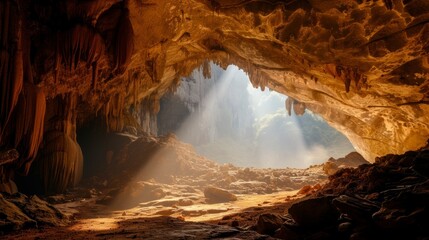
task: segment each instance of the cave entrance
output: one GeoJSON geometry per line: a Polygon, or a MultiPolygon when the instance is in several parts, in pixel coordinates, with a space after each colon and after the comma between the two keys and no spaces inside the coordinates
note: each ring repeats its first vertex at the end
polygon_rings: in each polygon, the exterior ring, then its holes
{"type": "Polygon", "coordinates": [[[210,61],[211,75],[201,69],[195,69],[190,76],[183,78],[175,92],[164,95],[161,101],[161,106],[157,117],[158,127],[158,136],[173,133],[182,141],[192,144],[198,153],[219,163],[229,163],[242,167],[273,168],[306,168],[315,164],[320,164],[332,157],[337,158],[342,157],[355,150],[349,140],[336,130],[328,125],[325,121],[308,110],[300,109],[299,116],[293,111],[288,113],[285,107],[287,96],[278,93],[269,89],[262,90],[253,88],[246,73],[234,65],[230,65],[225,70],[210,61]]]}
{"type": "MultiPolygon", "coordinates": [[[[299,190],[314,191],[320,188],[319,183],[327,179],[326,169],[320,164],[332,157],[341,157],[354,150],[349,141],[320,118],[308,110],[303,116],[298,116],[294,113],[302,114],[305,110],[299,106],[299,102],[294,102],[294,111],[290,113],[285,109],[286,96],[269,90],[261,91],[252,87],[246,73],[232,65],[224,69],[210,62],[210,75],[206,67],[194,70],[191,75],[182,79],[176,90],[163,96],[160,101],[160,110],[156,116],[157,122],[158,136],[147,134],[140,135],[119,152],[125,153],[122,161],[121,154],[115,154],[118,164],[112,169],[113,177],[107,179],[127,179],[125,186],[119,190],[109,205],[116,209],[132,212],[143,212],[146,216],[165,215],[183,218],[194,221],[208,221],[214,219],[220,219],[226,215],[239,212],[256,204],[265,205],[284,203],[285,196],[296,196],[299,190]],[[120,168],[124,169],[124,173],[118,174],[120,168]]],[[[122,139],[125,135],[114,135],[118,139],[122,139]]]]}

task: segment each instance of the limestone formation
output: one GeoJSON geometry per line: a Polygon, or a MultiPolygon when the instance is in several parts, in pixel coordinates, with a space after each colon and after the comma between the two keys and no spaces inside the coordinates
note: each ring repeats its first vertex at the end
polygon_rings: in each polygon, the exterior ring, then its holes
{"type": "MultiPolygon", "coordinates": [[[[224,67],[233,63],[247,72],[253,85],[271,89],[286,94],[297,101],[293,109],[300,115],[306,108],[321,116],[350,139],[358,151],[368,160],[374,161],[375,157],[391,153],[397,154],[422,147],[429,137],[429,57],[429,4],[424,0],[400,1],[357,1],[353,0],[303,1],[250,0],[238,1],[210,0],[152,1],[130,0],[56,1],[52,0],[34,1],[5,0],[0,3],[0,41],[1,47],[0,84],[0,148],[15,148],[21,153],[17,164],[9,171],[27,174],[39,150],[43,135],[47,138],[46,126],[50,129],[53,123],[48,120],[57,115],[51,110],[57,97],[76,95],[76,108],[67,110],[76,114],[77,122],[84,122],[96,116],[103,116],[110,129],[117,131],[124,127],[125,113],[132,108],[142,107],[147,128],[158,110],[160,97],[177,85],[179,77],[189,75],[193,69],[203,65],[204,75],[209,75],[208,59],[224,67]]],[[[67,164],[69,173],[77,165],[67,164]]],[[[60,185],[68,185],[69,181],[62,180],[60,185]]],[[[74,129],[67,135],[73,139],[74,129]]],[[[50,170],[59,171],[53,164],[50,170]]],[[[62,190],[62,186],[52,188],[62,190]]]]}

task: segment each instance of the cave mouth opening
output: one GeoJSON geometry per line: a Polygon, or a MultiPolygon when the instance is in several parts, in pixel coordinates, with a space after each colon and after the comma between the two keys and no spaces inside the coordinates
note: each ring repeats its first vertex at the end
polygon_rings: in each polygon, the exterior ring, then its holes
{"type": "Polygon", "coordinates": [[[268,88],[262,89],[253,87],[247,74],[237,66],[231,65],[224,69],[210,61],[207,66],[197,68],[187,77],[182,78],[180,84],[175,91],[162,96],[160,103],[160,110],[157,117],[158,135],[164,135],[173,133],[182,141],[192,144],[198,153],[219,163],[229,163],[242,167],[271,168],[307,168],[312,165],[321,164],[331,157],[336,158],[342,157],[355,150],[349,140],[339,132],[327,124],[324,120],[305,108],[304,104],[268,88]],[[288,102],[293,102],[293,109],[287,109],[288,102]]]}
{"type": "MultiPolygon", "coordinates": [[[[190,76],[182,78],[180,84],[175,91],[164,95],[160,100],[160,110],[156,116],[157,136],[144,134],[133,140],[125,147],[125,159],[127,177],[123,187],[108,205],[115,210],[133,211],[136,207],[151,212],[151,207],[161,205],[169,216],[181,216],[194,221],[203,221],[218,218],[231,213],[229,210],[221,211],[216,208],[229,209],[241,209],[253,206],[257,202],[262,202],[276,194],[294,194],[304,186],[317,186],[327,179],[327,174],[338,169],[339,163],[326,166],[325,162],[331,157],[340,158],[354,150],[349,141],[342,135],[310,111],[303,115],[305,110],[296,100],[294,110],[289,113],[285,108],[287,97],[271,90],[261,91],[252,87],[247,74],[236,66],[231,65],[224,69],[210,61],[210,78],[203,67],[195,69],[190,76]],[[255,202],[244,201],[251,197],[255,202]]],[[[106,155],[106,162],[121,162],[121,150],[117,149],[106,155]]],[[[117,175],[120,168],[113,164],[112,171],[113,179],[124,179],[123,175],[117,175]]],[[[113,143],[118,143],[120,139],[129,139],[129,135],[115,134],[113,143]]]]}
{"type": "MultiPolygon", "coordinates": [[[[108,125],[103,118],[97,117],[84,124],[77,125],[77,140],[82,150],[84,161],[83,171],[84,175],[83,181],[74,188],[68,188],[65,192],[66,199],[96,198],[98,203],[116,210],[145,211],[147,216],[160,215],[153,207],[165,208],[169,216],[180,216],[197,221],[218,218],[230,213],[229,209],[238,205],[243,209],[280,193],[293,194],[304,186],[313,186],[327,179],[327,171],[321,164],[331,157],[339,158],[354,150],[347,139],[297,101],[292,99],[293,112],[287,107],[289,98],[268,89],[264,91],[253,88],[246,73],[232,64],[224,69],[210,61],[210,77],[205,77],[204,68],[195,69],[191,75],[181,79],[181,83],[175,91],[164,95],[160,100],[160,111],[154,115],[147,112],[147,101],[128,108],[122,131],[106,131],[108,125]],[[218,215],[205,214],[218,211],[218,215]],[[253,202],[241,200],[253,198],[253,202]],[[217,208],[228,209],[220,212],[217,208]]],[[[31,191],[38,190],[31,185],[31,191]]]]}

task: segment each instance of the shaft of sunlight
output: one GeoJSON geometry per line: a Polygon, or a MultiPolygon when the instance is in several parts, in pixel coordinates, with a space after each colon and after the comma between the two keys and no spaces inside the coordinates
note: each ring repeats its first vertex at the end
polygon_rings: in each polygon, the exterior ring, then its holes
{"type": "MultiPolygon", "coordinates": [[[[222,72],[220,76],[211,76],[215,78],[218,77],[219,81],[213,81],[214,85],[206,95],[207,96],[198,96],[201,101],[199,105],[183,123],[182,125],[175,133],[179,138],[187,142],[197,142],[201,139],[201,135],[203,135],[205,139],[213,139],[215,134],[215,128],[208,126],[214,126],[221,123],[222,119],[218,119],[217,113],[220,106],[218,104],[225,96],[225,94],[231,83],[236,77],[238,69],[236,66],[229,66],[226,70],[222,72]],[[201,133],[197,130],[204,128],[205,132],[201,133]]],[[[208,79],[203,79],[202,72],[197,70],[195,73],[200,75],[200,81],[197,81],[197,87],[201,87],[201,81],[208,81],[208,79]]],[[[203,91],[194,90],[200,93],[204,92],[203,91]]]]}
{"type": "Polygon", "coordinates": [[[254,128],[256,133],[256,157],[260,167],[285,167],[304,168],[321,161],[328,159],[329,157],[325,148],[320,145],[310,147],[306,144],[301,126],[298,122],[297,115],[288,116],[285,110],[284,103],[287,97],[276,92],[267,90],[263,91],[256,89],[249,83],[247,88],[250,98],[250,102],[252,106],[255,118],[254,128]]]}

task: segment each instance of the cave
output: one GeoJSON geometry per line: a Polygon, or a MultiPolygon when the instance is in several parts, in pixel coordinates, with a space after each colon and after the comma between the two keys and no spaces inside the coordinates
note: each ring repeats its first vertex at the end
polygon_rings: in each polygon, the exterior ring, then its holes
{"type": "MultiPolygon", "coordinates": [[[[0,239],[125,239],[129,238],[154,239],[428,239],[429,166],[429,2],[425,0],[188,0],[42,0],[38,1],[2,0],[0,4],[0,212],[0,239]],[[284,97],[283,116],[319,118],[346,137],[356,152],[328,158],[322,163],[300,168],[256,168],[239,166],[241,158],[219,164],[198,153],[203,149],[186,143],[178,130],[198,105],[190,100],[196,92],[182,91],[186,81],[200,84],[222,71],[228,71],[232,65],[247,75],[252,87],[272,91],[284,97]],[[201,79],[191,78],[197,71],[201,79]]],[[[243,97],[234,93],[235,100],[221,107],[229,114],[213,111],[207,117],[229,127],[224,132],[250,138],[249,132],[236,117],[236,106],[244,106],[243,97]]],[[[196,143],[205,144],[213,135],[211,128],[205,128],[200,118],[187,124],[206,132],[204,137],[187,136],[196,143]]],[[[264,137],[254,146],[286,146],[282,138],[264,137]]],[[[229,88],[248,88],[236,81],[229,88]]],[[[333,135],[322,133],[323,137],[333,140],[333,135]]],[[[286,153],[275,152],[282,159],[286,153]]],[[[302,164],[306,155],[297,160],[302,164]]],[[[223,145],[234,145],[222,140],[223,145]]]]}

